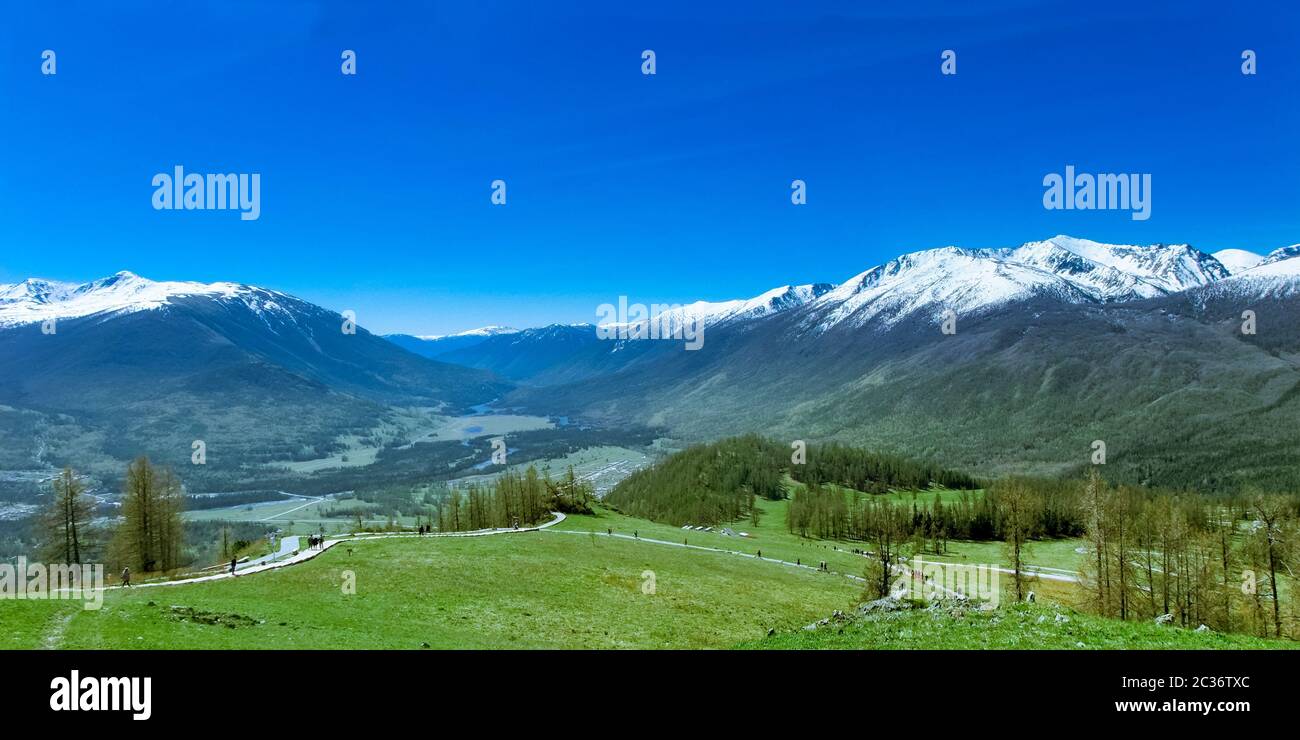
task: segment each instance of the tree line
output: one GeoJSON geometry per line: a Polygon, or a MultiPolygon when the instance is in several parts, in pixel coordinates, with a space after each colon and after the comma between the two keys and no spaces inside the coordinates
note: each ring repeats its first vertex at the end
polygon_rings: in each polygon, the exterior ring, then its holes
{"type": "Polygon", "coordinates": [[[155,466],[144,456],[129,463],[124,479],[119,518],[97,519],[97,504],[74,471],[68,467],[51,482],[51,501],[38,519],[41,557],[54,562],[83,563],[105,558],[112,568],[126,567],[135,572],[167,572],[187,563],[185,528],[181,516],[185,501],[180,479],[168,468],[155,466]]]}
{"type": "Polygon", "coordinates": [[[805,463],[790,465],[789,472],[794,480],[804,483],[829,483],[867,493],[885,493],[892,489],[921,489],[933,486],[951,489],[977,489],[983,487],[977,479],[964,473],[894,455],[878,453],[837,443],[822,445],[808,445],[805,463]]]}
{"type": "MultiPolygon", "coordinates": [[[[992,482],[986,491],[958,491],[954,500],[945,501],[941,491],[913,491],[910,502],[903,500],[895,502],[904,513],[903,530],[909,539],[928,544],[925,549],[942,555],[949,540],[991,541],[1004,539],[1007,533],[1003,499],[1014,494],[1020,507],[1018,514],[1037,538],[1076,537],[1084,532],[1085,520],[1078,503],[1080,493],[1072,482],[1023,478],[1009,478],[992,482]]],[[[843,488],[836,484],[811,482],[795,489],[787,509],[787,525],[790,531],[805,537],[833,539],[867,539],[872,525],[869,516],[879,503],[880,496],[843,488]]]]}
{"type": "Polygon", "coordinates": [[[1081,537],[1086,543],[1079,565],[1084,608],[1100,615],[1125,620],[1155,620],[1184,627],[1300,639],[1300,601],[1295,574],[1300,567],[1300,497],[1252,493],[1228,498],[1107,483],[1094,468],[1084,480],[1053,482],[1010,477],[993,483],[985,496],[973,500],[964,493],[956,503],[944,504],[938,496],[927,506],[879,496],[850,497],[841,490],[810,486],[796,493],[789,509],[792,532],[864,541],[871,556],[866,565],[867,598],[886,597],[897,572],[889,569],[915,554],[944,552],[948,538],[1002,541],[1015,601],[1024,600],[1033,576],[1026,570],[1035,540],[1058,536],[1081,537]]]}
{"type": "Polygon", "coordinates": [[[1081,572],[1090,608],[1097,613],[1121,619],[1159,619],[1195,629],[1203,625],[1215,630],[1247,632],[1262,636],[1299,638],[1300,599],[1295,597],[1295,573],[1300,567],[1300,498],[1252,493],[1220,499],[1197,495],[1161,495],[1136,486],[1110,486],[1094,471],[1083,484],[1082,508],[1087,522],[1088,551],[1081,572]]]}
{"type": "Polygon", "coordinates": [[[614,508],[626,514],[679,526],[684,524],[711,525],[757,516],[756,498],[779,499],[785,496],[783,457],[788,465],[789,453],[779,445],[757,435],[747,435],[689,447],[627,477],[614,487],[604,500],[614,508]]]}
{"type": "MultiPolygon", "coordinates": [[[[606,498],[606,502],[623,513],[679,526],[685,524],[714,525],[746,518],[756,521],[760,510],[755,504],[758,499],[780,500],[787,497],[786,475],[821,491],[832,485],[853,487],[860,491],[882,492],[898,488],[922,488],[930,486],[978,488],[976,479],[928,464],[839,445],[810,445],[801,450],[752,434],[689,447],[622,480],[606,498]]],[[[830,536],[852,525],[847,521],[847,505],[828,497],[818,502],[830,508],[808,513],[808,519],[800,525],[803,530],[817,529],[817,536],[830,536]]]]}
{"type": "Polygon", "coordinates": [[[458,488],[445,489],[433,505],[429,523],[440,531],[471,531],[490,528],[527,527],[546,521],[552,511],[590,514],[594,494],[590,482],[579,479],[571,466],[560,480],[551,480],[549,473],[541,474],[531,464],[523,473],[509,469],[487,484],[471,484],[463,491],[458,488]]]}

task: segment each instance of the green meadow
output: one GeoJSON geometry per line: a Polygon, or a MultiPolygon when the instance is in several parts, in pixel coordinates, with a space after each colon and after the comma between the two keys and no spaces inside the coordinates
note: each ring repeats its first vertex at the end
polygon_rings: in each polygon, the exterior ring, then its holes
{"type": "MultiPolygon", "coordinates": [[[[804,540],[785,530],[783,501],[762,501],[759,523],[739,522],[728,527],[749,537],[676,528],[629,517],[598,507],[595,516],[572,516],[549,530],[478,537],[409,537],[343,542],[308,562],[231,580],[160,587],[108,590],[98,611],[67,601],[0,601],[0,648],[127,649],[441,649],[768,648],[772,649],[991,648],[1232,648],[1289,647],[1294,644],[1098,618],[1073,612],[1043,583],[1041,603],[959,615],[919,610],[864,617],[808,631],[803,628],[839,610],[852,614],[862,595],[862,584],[845,576],[862,574],[864,562],[849,543],[804,540]],[[762,557],[813,564],[825,559],[833,572],[827,573],[757,559],[762,557]],[[657,544],[649,539],[714,548],[719,552],[657,544]]],[[[998,562],[995,544],[955,543],[950,558],[972,562],[998,562]]],[[[1066,563],[1074,543],[1041,543],[1039,551],[1051,563],[1066,563]]]]}
{"type": "Polygon", "coordinates": [[[941,610],[918,609],[862,616],[808,630],[790,631],[742,643],[739,647],[747,649],[819,650],[830,649],[873,650],[902,649],[955,650],[1027,649],[1031,650],[1138,649],[1296,649],[1297,643],[1286,640],[1271,640],[1236,634],[1200,633],[1187,629],[1156,625],[1148,621],[1124,621],[1103,618],[1045,604],[1017,604],[990,611],[972,611],[956,614],[941,610]]]}
{"type": "Polygon", "coordinates": [[[721,648],[777,630],[795,629],[854,601],[860,589],[850,579],[743,558],[615,539],[542,532],[470,538],[385,539],[339,544],[309,562],[233,580],[153,588],[111,589],[99,611],[84,610],[73,602],[0,602],[0,647],[187,649],[302,648],[721,648]],[[343,593],[348,571],[355,575],[355,594],[343,593]]]}

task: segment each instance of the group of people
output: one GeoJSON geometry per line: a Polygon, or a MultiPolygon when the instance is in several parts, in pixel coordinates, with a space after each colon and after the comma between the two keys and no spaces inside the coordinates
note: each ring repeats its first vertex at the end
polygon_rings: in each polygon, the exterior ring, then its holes
{"type": "MultiPolygon", "coordinates": [[[[817,570],[824,572],[829,572],[829,567],[827,561],[819,561],[817,566],[817,570]]],[[[802,562],[801,558],[796,560],[796,566],[802,566],[802,562]]],[[[761,557],[761,550],[760,555],[761,557]]]]}
{"type": "Polygon", "coordinates": [[[430,524],[423,524],[419,526],[418,531],[419,535],[424,535],[430,533],[432,528],[430,524]]]}
{"type": "MultiPolygon", "coordinates": [[[[309,535],[308,540],[309,547],[315,549],[323,548],[324,542],[324,534],[319,535],[309,535]]],[[[124,567],[120,575],[122,587],[131,587],[131,573],[129,567],[124,567]]],[[[233,576],[237,575],[237,558],[232,557],[229,566],[229,573],[233,576]]],[[[428,529],[427,525],[421,527],[421,534],[425,533],[428,529]]]]}

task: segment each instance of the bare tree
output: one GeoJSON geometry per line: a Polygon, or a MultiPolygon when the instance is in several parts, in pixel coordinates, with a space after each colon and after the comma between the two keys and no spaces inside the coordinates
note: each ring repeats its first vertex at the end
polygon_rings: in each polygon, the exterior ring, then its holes
{"type": "Polygon", "coordinates": [[[1025,586],[1027,579],[1024,569],[1024,557],[1029,540],[1035,533],[1038,517],[1035,498],[1027,485],[1020,481],[1013,479],[998,484],[993,492],[997,499],[1000,529],[1004,539],[1008,556],[1011,562],[1016,602],[1022,601],[1026,590],[1025,586]]]}
{"type": "Polygon", "coordinates": [[[1274,636],[1282,637],[1282,624],[1278,583],[1278,574],[1287,556],[1287,545],[1286,528],[1288,507],[1282,498],[1273,496],[1257,496],[1252,504],[1258,518],[1254,533],[1256,560],[1267,569],[1274,636]]]}
{"type": "Polygon", "coordinates": [[[64,563],[81,563],[93,537],[91,526],[94,508],[94,501],[85,494],[85,487],[70,468],[66,468],[52,481],[52,496],[50,504],[41,518],[44,532],[44,552],[48,559],[64,563]]]}
{"type": "Polygon", "coordinates": [[[867,594],[875,598],[883,598],[890,595],[894,561],[901,559],[901,553],[908,537],[904,520],[906,513],[887,500],[880,500],[865,508],[863,513],[868,539],[874,550],[875,560],[870,561],[867,570],[867,594]]]}

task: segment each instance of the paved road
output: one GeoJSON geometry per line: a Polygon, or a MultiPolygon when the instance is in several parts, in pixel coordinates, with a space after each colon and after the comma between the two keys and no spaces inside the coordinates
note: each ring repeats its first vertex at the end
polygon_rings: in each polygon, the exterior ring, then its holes
{"type": "Polygon", "coordinates": [[[278,551],[245,563],[240,567],[247,568],[259,565],[279,559],[291,555],[294,551],[299,549],[299,542],[301,538],[295,535],[282,537],[280,541],[280,546],[278,551]]]}
{"type": "MultiPolygon", "coordinates": [[[[814,566],[767,557],[760,557],[748,553],[720,548],[682,543],[616,533],[578,531],[572,530],[550,530],[554,533],[589,535],[618,538],[669,546],[728,554],[749,558],[759,559],[768,562],[812,570],[818,570],[814,566]]],[[[1067,582],[1079,582],[1079,576],[1060,569],[1046,568],[1035,566],[1026,566],[1024,574],[1048,580],[1067,582]]],[[[922,565],[930,564],[949,565],[956,564],[949,562],[920,560],[922,565]]],[[[852,574],[829,571],[862,582],[864,578],[852,574]]],[[[1013,574],[1013,569],[996,567],[992,569],[998,573],[1013,574]]]]}
{"type": "MultiPolygon", "coordinates": [[[[759,556],[743,552],[699,545],[693,545],[680,542],[660,540],[655,538],[639,537],[618,533],[609,533],[594,531],[560,530],[549,530],[553,533],[560,534],[569,534],[618,538],[666,546],[728,554],[799,568],[816,571],[819,569],[810,565],[773,558],[759,556]]],[[[840,574],[834,570],[829,572],[841,575],[857,581],[865,581],[862,577],[851,574],[840,574]]]]}
{"type": "Polygon", "coordinates": [[[291,509],[257,520],[263,522],[273,520],[321,501],[326,500],[327,497],[313,497],[295,494],[287,494],[300,498],[310,499],[305,503],[291,509]]]}
{"type": "MultiPolygon", "coordinates": [[[[147,588],[171,586],[214,581],[246,576],[293,565],[312,559],[334,546],[344,542],[363,541],[377,539],[404,538],[473,537],[528,532],[544,530],[565,520],[565,514],[558,512],[552,512],[554,518],[550,521],[534,527],[485,529],[466,532],[433,533],[424,535],[413,533],[357,533],[338,535],[326,539],[321,547],[301,550],[295,555],[272,561],[262,558],[239,567],[233,575],[226,569],[214,574],[162,581],[138,582],[130,588],[147,588]]],[[[287,541],[293,540],[296,545],[300,537],[285,537],[281,544],[281,552],[285,551],[287,541]]],[[[99,591],[122,586],[115,585],[102,587],[99,591]]],[[[287,551],[292,553],[293,547],[287,551]]]]}
{"type": "MultiPolygon", "coordinates": [[[[292,554],[301,540],[299,536],[283,537],[279,552],[245,564],[233,575],[225,570],[215,574],[165,581],[138,583],[133,588],[171,586],[241,577],[296,564],[312,559],[326,550],[342,542],[398,538],[474,537],[537,531],[547,531],[558,534],[610,537],[679,548],[728,554],[816,572],[816,566],[719,548],[624,534],[574,530],[559,530],[551,528],[567,519],[563,513],[552,512],[554,519],[534,527],[518,528],[496,528],[462,532],[434,533],[422,535],[415,533],[353,533],[327,538],[321,547],[301,550],[296,555],[292,554]]],[[[1080,579],[1063,571],[1057,573],[1046,573],[1036,568],[1026,568],[1028,574],[1048,580],[1076,582],[1080,579]]],[[[864,578],[855,574],[827,571],[833,575],[839,575],[858,582],[865,582],[864,578]]],[[[995,568],[1000,573],[1013,573],[1011,569],[995,568]]],[[[922,564],[953,564],[922,560],[922,564]]],[[[895,566],[901,573],[903,566],[895,566]]]]}

